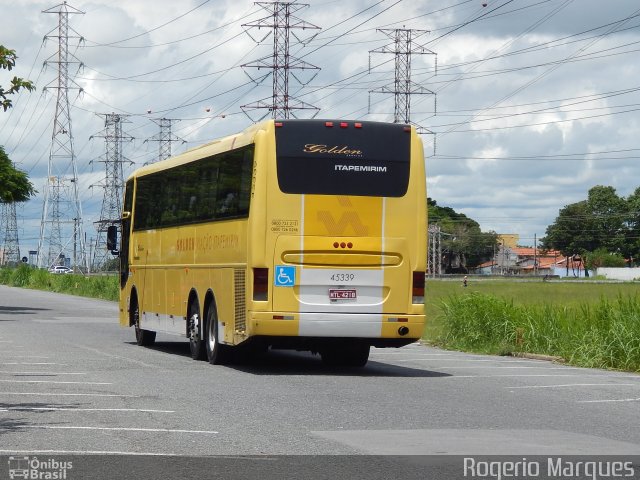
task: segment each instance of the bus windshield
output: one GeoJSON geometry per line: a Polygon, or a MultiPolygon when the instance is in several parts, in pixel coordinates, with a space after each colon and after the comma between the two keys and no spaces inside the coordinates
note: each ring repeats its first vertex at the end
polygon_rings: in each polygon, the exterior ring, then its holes
{"type": "Polygon", "coordinates": [[[410,133],[405,125],[368,122],[356,122],[296,120],[285,121],[276,130],[276,147],[278,183],[282,192],[294,194],[349,195],[361,196],[402,197],[407,193],[410,169],[410,133]]]}

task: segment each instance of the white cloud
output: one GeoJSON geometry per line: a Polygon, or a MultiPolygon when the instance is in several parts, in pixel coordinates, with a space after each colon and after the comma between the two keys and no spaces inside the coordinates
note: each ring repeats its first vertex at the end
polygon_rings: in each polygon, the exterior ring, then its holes
{"type": "MultiPolygon", "coordinates": [[[[524,240],[539,237],[564,205],[586,198],[588,189],[597,184],[613,185],[621,195],[629,195],[638,185],[635,152],[595,155],[573,155],[636,148],[640,130],[637,112],[619,113],[640,103],[640,93],[620,90],[640,87],[637,58],[638,18],[619,25],[627,31],[601,36],[610,27],[596,28],[633,14],[638,7],[633,0],[619,0],[614,7],[596,0],[566,2],[532,2],[517,0],[476,22],[463,24],[501,5],[490,0],[484,9],[479,1],[454,7],[458,2],[404,1],[394,6],[395,0],[382,2],[313,0],[296,15],[323,29],[305,48],[292,46],[292,53],[323,69],[306,87],[291,83],[290,90],[306,102],[321,107],[320,117],[392,120],[393,97],[373,93],[369,110],[369,91],[393,83],[393,55],[373,54],[373,65],[385,64],[368,73],[369,52],[391,43],[377,28],[408,28],[433,30],[416,41],[438,53],[439,75],[433,76],[432,56],[413,56],[413,79],[424,87],[437,92],[437,115],[433,118],[433,96],[415,96],[412,100],[412,119],[437,132],[437,156],[427,160],[429,195],[441,205],[453,207],[479,221],[483,229],[519,233],[524,240]],[[571,59],[591,53],[595,58],[571,59]],[[544,65],[552,61],[562,62],[560,66],[544,65]]],[[[240,26],[268,15],[250,1],[213,1],[193,10],[201,1],[178,2],[141,0],[118,2],[94,0],[71,4],[87,13],[70,17],[71,27],[86,38],[86,47],[71,50],[87,66],[76,80],[87,92],[79,98],[71,97],[73,126],[86,218],[97,218],[101,202],[99,189],[87,189],[99,179],[101,163],[88,164],[104,154],[104,139],[91,137],[104,129],[104,113],[116,112],[132,114],[123,129],[137,139],[124,147],[126,156],[140,164],[154,157],[157,144],[145,141],[157,134],[158,127],[150,120],[164,116],[178,120],[173,132],[190,144],[174,144],[174,152],[244,128],[251,122],[239,107],[272,95],[270,78],[255,86],[237,65],[271,55],[271,39],[258,47],[240,26]]],[[[37,80],[39,91],[18,96],[13,111],[0,114],[0,142],[42,190],[47,164],[55,103],[55,89],[43,94],[40,89],[56,78],[53,65],[40,74],[42,62],[54,54],[56,45],[50,40],[41,49],[41,38],[56,28],[57,16],[40,12],[55,5],[33,0],[13,1],[10,20],[4,23],[1,44],[17,50],[20,60],[13,74],[37,80]]],[[[24,250],[35,248],[42,206],[41,195],[20,208],[24,250]]],[[[8,83],[8,72],[0,72],[0,85],[8,83]]],[[[267,70],[246,70],[255,79],[267,70]]],[[[424,137],[428,155],[432,139],[424,137]]],[[[250,31],[257,38],[268,30],[250,31]]]]}

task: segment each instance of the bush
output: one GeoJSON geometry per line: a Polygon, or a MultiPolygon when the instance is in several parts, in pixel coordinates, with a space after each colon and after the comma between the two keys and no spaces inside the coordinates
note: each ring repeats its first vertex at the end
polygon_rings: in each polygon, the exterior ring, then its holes
{"type": "Polygon", "coordinates": [[[0,284],[19,287],[43,290],[114,301],[118,300],[119,292],[117,275],[86,276],[74,274],[52,274],[45,270],[37,269],[27,265],[21,265],[16,268],[0,268],[0,284]]]}
{"type": "Polygon", "coordinates": [[[571,364],[588,367],[621,369],[640,372],[640,297],[636,295],[620,296],[613,301],[603,298],[594,305],[584,304],[568,306],[550,304],[534,305],[515,305],[511,302],[491,295],[473,293],[449,298],[442,305],[442,317],[443,329],[438,341],[446,347],[488,353],[530,352],[564,357],[571,364]]]}

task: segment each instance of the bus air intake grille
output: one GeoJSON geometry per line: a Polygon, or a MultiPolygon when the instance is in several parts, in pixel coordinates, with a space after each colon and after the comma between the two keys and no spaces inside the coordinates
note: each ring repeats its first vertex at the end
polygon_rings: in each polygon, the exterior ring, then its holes
{"type": "Polygon", "coordinates": [[[235,307],[235,331],[245,332],[246,328],[246,315],[245,292],[246,291],[245,284],[245,278],[246,274],[245,269],[234,269],[234,285],[235,307]]]}

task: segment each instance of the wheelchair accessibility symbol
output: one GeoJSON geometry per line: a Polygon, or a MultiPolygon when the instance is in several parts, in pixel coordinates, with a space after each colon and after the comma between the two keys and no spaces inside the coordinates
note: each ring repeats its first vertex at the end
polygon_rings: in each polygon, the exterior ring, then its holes
{"type": "Polygon", "coordinates": [[[276,266],[276,273],[274,277],[275,281],[275,286],[293,287],[295,284],[295,267],[289,266],[276,266]]]}

